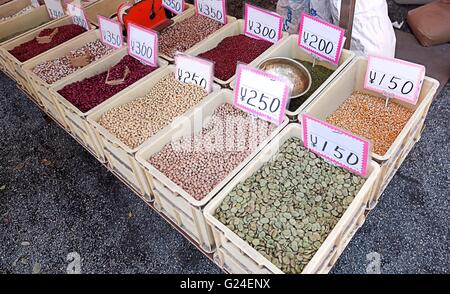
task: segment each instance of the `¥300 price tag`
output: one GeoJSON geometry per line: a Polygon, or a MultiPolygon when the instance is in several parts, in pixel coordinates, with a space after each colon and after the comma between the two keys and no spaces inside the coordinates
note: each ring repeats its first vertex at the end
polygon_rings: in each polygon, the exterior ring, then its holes
{"type": "Polygon", "coordinates": [[[324,59],[338,65],[344,40],[345,30],[304,13],[302,13],[299,28],[299,46],[307,51],[320,58],[324,59]]]}
{"type": "Polygon", "coordinates": [[[128,48],[129,54],[142,62],[147,64],[151,66],[157,66],[158,46],[158,35],[155,31],[130,23],[128,26],[128,48]]]}
{"type": "Polygon", "coordinates": [[[259,117],[260,118],[274,123],[280,125],[284,118],[285,109],[289,98],[290,90],[290,86],[289,82],[281,77],[243,65],[239,65],[237,69],[237,74],[234,98],[234,106],[259,117]]]}
{"type": "Polygon", "coordinates": [[[253,5],[245,4],[245,20],[244,31],[245,35],[249,36],[254,38],[261,39],[274,43],[280,40],[282,36],[282,25],[283,17],[273,12],[262,9],[253,5]]]}
{"type": "Polygon", "coordinates": [[[226,15],[226,7],[225,0],[196,0],[195,2],[197,14],[199,14],[205,16],[222,23],[226,24],[227,20],[226,15]]]}
{"type": "Polygon", "coordinates": [[[86,29],[87,30],[91,29],[90,28],[87,18],[83,9],[71,3],[70,2],[67,6],[68,13],[72,16],[73,23],[78,25],[86,29]]]}
{"type": "Polygon", "coordinates": [[[44,0],[47,10],[51,19],[56,19],[60,18],[66,15],[65,14],[63,7],[61,3],[61,0],[44,0]]]}
{"type": "Polygon", "coordinates": [[[370,160],[370,141],[356,136],[350,133],[306,114],[302,114],[303,140],[305,147],[320,156],[354,173],[364,177],[367,174],[368,164],[370,160]]]}
{"type": "Polygon", "coordinates": [[[179,14],[183,12],[184,6],[184,0],[163,0],[162,3],[165,8],[172,12],[176,14],[179,14]]]}
{"type": "Polygon", "coordinates": [[[120,23],[116,21],[106,18],[102,16],[98,15],[98,19],[102,42],[105,44],[118,49],[122,47],[123,43],[122,28],[120,23]]]}
{"type": "Polygon", "coordinates": [[[423,82],[425,74],[425,66],[397,59],[392,59],[381,57],[369,56],[367,70],[365,79],[364,88],[376,92],[380,93],[389,97],[393,97],[415,105],[417,102],[423,82]]]}
{"type": "Polygon", "coordinates": [[[214,63],[204,59],[190,56],[185,54],[178,54],[175,56],[176,70],[176,76],[178,80],[184,83],[189,83],[194,84],[203,88],[209,93],[212,91],[214,68],[214,63]]]}

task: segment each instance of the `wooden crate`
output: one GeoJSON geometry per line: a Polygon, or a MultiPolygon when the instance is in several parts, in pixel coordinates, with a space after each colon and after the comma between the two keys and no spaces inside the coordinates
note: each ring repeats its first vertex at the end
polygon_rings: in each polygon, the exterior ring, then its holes
{"type": "Polygon", "coordinates": [[[98,27],[98,20],[97,16],[100,15],[107,18],[111,18],[115,16],[117,14],[117,10],[120,5],[127,2],[127,0],[101,0],[92,4],[85,8],[84,9],[87,18],[89,22],[97,27],[98,27]]]}

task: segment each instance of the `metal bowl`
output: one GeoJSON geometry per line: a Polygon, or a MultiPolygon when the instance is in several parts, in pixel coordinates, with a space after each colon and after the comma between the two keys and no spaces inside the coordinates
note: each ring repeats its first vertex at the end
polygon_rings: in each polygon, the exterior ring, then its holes
{"type": "Polygon", "coordinates": [[[312,83],[312,79],[310,74],[308,70],[299,62],[293,59],[284,57],[273,57],[275,58],[270,58],[263,61],[258,65],[258,68],[267,72],[277,75],[285,77],[292,82],[293,87],[291,89],[291,99],[299,98],[300,97],[308,92],[310,88],[312,83]]]}

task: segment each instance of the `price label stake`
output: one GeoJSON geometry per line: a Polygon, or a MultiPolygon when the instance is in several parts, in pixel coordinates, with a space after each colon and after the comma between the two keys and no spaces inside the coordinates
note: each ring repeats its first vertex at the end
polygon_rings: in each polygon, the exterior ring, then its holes
{"type": "Polygon", "coordinates": [[[68,13],[72,16],[73,23],[78,25],[88,30],[90,29],[89,23],[83,9],[71,3],[70,2],[67,6],[68,13]]]}
{"type": "Polygon", "coordinates": [[[203,88],[209,93],[212,91],[214,70],[214,63],[208,60],[183,54],[178,54],[175,56],[176,70],[176,76],[179,81],[186,83],[194,84],[203,88]]]}
{"type": "Polygon", "coordinates": [[[275,43],[281,39],[282,35],[282,28],[283,20],[282,16],[276,13],[262,9],[253,5],[245,4],[245,20],[244,31],[245,35],[258,39],[262,39],[270,42],[275,43]]]}
{"type": "Polygon", "coordinates": [[[47,10],[51,19],[56,19],[60,18],[66,15],[65,14],[63,7],[61,3],[61,0],[44,0],[47,10]]]}
{"type": "Polygon", "coordinates": [[[370,141],[356,136],[346,131],[306,114],[302,114],[303,138],[304,146],[314,153],[335,164],[363,177],[367,175],[368,164],[370,160],[370,141]]]}
{"type": "Polygon", "coordinates": [[[164,7],[175,14],[179,14],[183,12],[185,3],[184,4],[184,0],[163,0],[162,3],[164,7]]]}
{"type": "Polygon", "coordinates": [[[243,65],[238,65],[235,91],[234,96],[234,106],[265,120],[279,125],[282,123],[290,93],[290,83],[282,77],[275,75],[243,65]]]}
{"type": "Polygon", "coordinates": [[[223,24],[227,24],[226,9],[226,5],[225,0],[195,0],[196,13],[210,18],[219,22],[223,24]]]}
{"type": "Polygon", "coordinates": [[[102,16],[98,15],[98,21],[101,35],[101,39],[103,43],[114,48],[120,49],[123,45],[122,25],[117,21],[106,18],[102,16]]]}
{"type": "Polygon", "coordinates": [[[318,57],[324,59],[338,65],[344,40],[345,30],[304,13],[302,12],[299,27],[299,37],[298,41],[300,47],[318,57]]]}
{"type": "Polygon", "coordinates": [[[144,63],[155,67],[157,66],[158,46],[158,35],[155,31],[136,25],[132,23],[129,23],[128,28],[128,50],[130,55],[144,63]]]}
{"type": "Polygon", "coordinates": [[[393,59],[382,57],[369,56],[364,85],[364,88],[384,95],[387,97],[393,97],[412,104],[415,105],[418,100],[425,75],[425,66],[397,59],[393,59]]]}

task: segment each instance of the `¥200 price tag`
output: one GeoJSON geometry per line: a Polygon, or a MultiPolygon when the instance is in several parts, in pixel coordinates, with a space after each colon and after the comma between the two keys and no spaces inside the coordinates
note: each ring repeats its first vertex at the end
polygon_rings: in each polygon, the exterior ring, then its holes
{"type": "Polygon", "coordinates": [[[88,30],[90,29],[89,23],[83,9],[71,3],[70,2],[67,6],[68,13],[72,16],[73,23],[78,25],[88,30]]]}
{"type": "Polygon", "coordinates": [[[262,39],[270,42],[275,43],[281,39],[282,35],[282,24],[283,20],[282,16],[270,11],[268,11],[252,5],[246,4],[245,7],[245,20],[244,31],[245,35],[258,39],[262,39]]]}
{"type": "Polygon", "coordinates": [[[306,114],[302,114],[303,140],[305,147],[316,154],[333,163],[363,177],[367,175],[368,164],[370,160],[370,141],[356,136],[344,130],[338,128],[325,122],[306,114]]]}
{"type": "Polygon", "coordinates": [[[151,66],[157,66],[158,46],[158,35],[155,31],[141,27],[132,23],[129,23],[128,28],[128,48],[129,54],[142,62],[147,64],[151,66]]]}
{"type": "Polygon", "coordinates": [[[179,14],[183,12],[184,6],[184,0],[163,0],[162,3],[165,8],[172,12],[176,14],[179,14]]]}
{"type": "Polygon", "coordinates": [[[203,88],[209,93],[212,91],[213,85],[214,63],[204,59],[190,56],[185,54],[178,54],[175,56],[176,70],[176,76],[178,80],[184,83],[189,83],[194,84],[203,88]]]}
{"type": "Polygon", "coordinates": [[[205,16],[222,23],[226,24],[227,20],[226,15],[226,7],[225,0],[196,0],[195,2],[197,14],[199,14],[205,16]]]}
{"type": "Polygon", "coordinates": [[[304,13],[302,13],[301,16],[299,28],[299,46],[307,51],[320,58],[324,59],[338,65],[344,40],[345,30],[304,13]]]}
{"type": "Polygon", "coordinates": [[[106,18],[102,16],[98,15],[98,19],[101,36],[101,39],[103,43],[117,49],[121,48],[123,45],[123,43],[122,28],[120,23],[116,21],[106,18]]]}
{"type": "Polygon", "coordinates": [[[364,84],[364,88],[391,97],[396,98],[415,105],[418,100],[425,75],[425,66],[397,59],[393,59],[382,57],[369,56],[365,80],[364,84]]]}
{"type": "Polygon", "coordinates": [[[65,13],[63,7],[61,3],[61,0],[44,0],[47,10],[49,14],[50,18],[55,19],[65,16],[65,13]]]}
{"type": "Polygon", "coordinates": [[[237,69],[237,74],[234,98],[234,106],[265,120],[280,125],[284,119],[285,109],[289,98],[290,90],[290,84],[286,79],[257,69],[242,65],[239,65],[237,69]]]}

